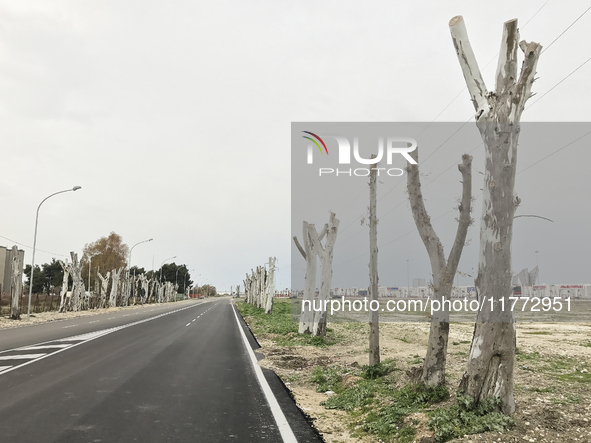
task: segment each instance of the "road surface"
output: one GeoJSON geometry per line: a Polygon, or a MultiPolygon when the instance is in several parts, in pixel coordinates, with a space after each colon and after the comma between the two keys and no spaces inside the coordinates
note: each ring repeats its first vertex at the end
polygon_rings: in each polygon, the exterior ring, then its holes
{"type": "Polygon", "coordinates": [[[274,373],[253,366],[255,343],[229,299],[209,299],[205,301],[186,301],[75,319],[0,331],[0,442],[22,443],[43,442],[271,442],[321,442],[274,373]]]}

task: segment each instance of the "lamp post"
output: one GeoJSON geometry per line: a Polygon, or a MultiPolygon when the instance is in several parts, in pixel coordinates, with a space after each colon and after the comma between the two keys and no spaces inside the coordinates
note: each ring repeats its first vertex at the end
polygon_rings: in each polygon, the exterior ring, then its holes
{"type": "MultiPolygon", "coordinates": [[[[138,245],[143,243],[152,241],[153,239],[151,238],[146,240],[138,242],[131,247],[128,257],[128,264],[127,277],[129,281],[129,273],[131,266],[131,257],[133,249],[138,245]]],[[[134,270],[134,281],[135,279],[135,268],[134,270]]],[[[134,290],[134,298],[135,296],[135,288],[134,290]]]]}
{"type": "Polygon", "coordinates": [[[39,211],[41,206],[46,200],[55,195],[67,192],[74,191],[82,188],[79,186],[74,186],[73,188],[57,192],[50,195],[43,199],[39,205],[36,212],[36,216],[34,238],[32,256],[31,272],[29,288],[28,308],[27,315],[27,321],[30,320],[30,316],[31,302],[33,283],[34,271],[35,260],[36,244],[37,231],[38,225],[39,211]]]}
{"type": "Polygon", "coordinates": [[[175,256],[168,258],[163,261],[161,265],[160,272],[160,283],[162,283],[162,268],[164,263],[169,260],[176,258],[178,256],[175,256]]]}
{"type": "Polygon", "coordinates": [[[406,260],[407,264],[407,297],[411,296],[410,295],[410,287],[409,270],[409,261],[408,259],[406,260]]]}
{"type": "Polygon", "coordinates": [[[128,258],[128,269],[132,268],[131,267],[131,257],[133,249],[138,245],[143,243],[152,241],[153,240],[151,237],[150,239],[138,242],[139,243],[134,244],[130,250],[128,258]]]}
{"type": "Polygon", "coordinates": [[[540,285],[539,272],[539,264],[538,257],[539,251],[535,251],[536,257],[537,278],[537,292],[539,296],[540,285]]]}
{"type": "Polygon", "coordinates": [[[89,264],[88,281],[88,291],[90,295],[90,288],[91,270],[91,261],[92,257],[93,257],[98,254],[93,254],[95,255],[89,255],[88,260],[89,264]]]}

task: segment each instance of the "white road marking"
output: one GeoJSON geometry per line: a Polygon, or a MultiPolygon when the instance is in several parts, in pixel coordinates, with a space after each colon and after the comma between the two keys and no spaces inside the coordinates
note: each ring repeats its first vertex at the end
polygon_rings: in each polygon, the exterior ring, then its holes
{"type": "Polygon", "coordinates": [[[72,325],[63,327],[63,329],[71,328],[79,325],[76,324],[74,325],[72,325]]]}
{"type": "Polygon", "coordinates": [[[53,345],[49,345],[33,346],[29,346],[21,348],[18,349],[20,350],[39,350],[43,349],[62,348],[68,347],[71,345],[69,344],[55,344],[53,345]]]}
{"type": "Polygon", "coordinates": [[[190,325],[192,323],[190,322],[186,324],[186,327],[190,325]]]}
{"type": "Polygon", "coordinates": [[[97,323],[101,321],[99,320],[95,320],[97,321],[92,321],[88,323],[90,324],[97,323]]]}
{"type": "Polygon", "coordinates": [[[269,405],[274,418],[276,422],[284,443],[297,443],[297,440],[267,381],[246,336],[238,318],[234,305],[232,303],[232,307],[234,312],[237,325],[250,358],[251,363],[256,376],[269,405]]]}
{"type": "MultiPolygon", "coordinates": [[[[7,356],[1,355],[7,352],[21,350],[21,348],[7,350],[0,352],[0,360],[19,359],[29,359],[29,361],[13,366],[0,366],[0,375],[2,375],[48,357],[52,356],[72,348],[86,343],[97,338],[120,330],[156,319],[171,314],[201,305],[201,303],[192,305],[167,312],[158,315],[119,326],[94,332],[41,343],[35,344],[28,347],[29,348],[40,346],[50,346],[51,343],[60,342],[76,341],[76,343],[71,343],[60,347],[57,351],[44,354],[27,354],[7,356]]],[[[78,325],[72,325],[72,327],[78,325]]]]}
{"type": "Polygon", "coordinates": [[[42,354],[24,354],[16,355],[4,356],[0,356],[0,360],[24,359],[34,359],[39,358],[46,355],[48,355],[44,353],[40,353],[42,354]]]}

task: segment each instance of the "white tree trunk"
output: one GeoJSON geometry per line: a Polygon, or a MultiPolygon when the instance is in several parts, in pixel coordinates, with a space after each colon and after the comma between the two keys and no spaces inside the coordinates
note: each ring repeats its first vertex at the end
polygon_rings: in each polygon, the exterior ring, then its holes
{"type": "Polygon", "coordinates": [[[63,279],[61,288],[60,293],[60,307],[59,312],[65,312],[69,310],[69,299],[67,296],[69,281],[69,277],[71,266],[67,262],[65,263],[60,260],[59,262],[63,270],[63,279]]]}
{"type": "Polygon", "coordinates": [[[86,308],[85,303],[85,288],[82,276],[81,274],[82,270],[82,264],[78,261],[78,257],[76,253],[70,252],[72,261],[71,266],[71,274],[73,282],[71,299],[70,302],[72,311],[78,311],[86,308]]]}
{"type": "Polygon", "coordinates": [[[109,307],[117,307],[117,299],[119,286],[119,282],[121,274],[123,267],[112,271],[111,282],[111,289],[109,299],[109,307]]]}
{"type": "MultiPolygon", "coordinates": [[[[370,249],[369,276],[370,281],[369,290],[370,301],[378,301],[378,283],[379,279],[378,274],[378,257],[377,234],[377,217],[376,213],[377,199],[377,171],[378,163],[376,162],[371,168],[369,185],[370,193],[369,220],[369,243],[370,249]]],[[[369,317],[369,365],[375,365],[380,363],[379,336],[379,312],[370,308],[369,317]]],[[[374,154],[371,158],[375,158],[374,154]]]]}
{"type": "Polygon", "coordinates": [[[101,282],[101,293],[100,297],[99,308],[103,308],[106,307],[107,301],[107,293],[110,275],[110,271],[108,272],[104,278],[100,272],[97,272],[97,276],[98,276],[101,282]]]}
{"type": "MultiPolygon", "coordinates": [[[[310,236],[308,229],[308,223],[304,220],[302,228],[303,232],[304,249],[301,246],[296,236],[292,238],[306,262],[306,269],[304,291],[302,305],[306,309],[303,309],[300,315],[299,328],[299,333],[304,334],[312,334],[314,327],[314,311],[306,306],[312,306],[315,298],[316,288],[317,258],[316,254],[312,251],[310,236]],[[309,305],[304,302],[308,301],[309,305]]],[[[326,224],[319,238],[320,242],[326,233],[327,226],[326,224]]]]}
{"type": "Polygon", "coordinates": [[[331,212],[328,226],[325,246],[323,247],[321,243],[320,238],[313,224],[308,224],[308,231],[310,239],[312,252],[319,256],[321,264],[321,282],[318,300],[320,304],[320,309],[314,312],[314,320],[312,334],[314,336],[326,336],[327,313],[324,301],[330,299],[330,294],[332,275],[332,268],[333,250],[337,235],[339,222],[334,213],[331,212]]]}
{"type": "Polygon", "coordinates": [[[269,266],[267,286],[267,300],[265,309],[265,313],[270,314],[272,311],[273,304],[273,300],[275,293],[275,283],[274,279],[275,271],[276,257],[269,257],[269,266]]]}
{"type": "Polygon", "coordinates": [[[479,311],[473,337],[467,368],[459,387],[478,402],[491,397],[499,397],[502,401],[502,412],[512,414],[515,410],[513,387],[513,372],[516,334],[513,312],[509,309],[501,310],[502,302],[510,306],[508,298],[512,293],[511,243],[514,212],[520,200],[514,193],[519,127],[520,118],[526,102],[530,97],[541,47],[538,43],[521,41],[519,45],[525,56],[521,71],[517,79],[517,51],[519,36],[516,19],[504,23],[503,36],[497,70],[495,92],[487,91],[474,58],[462,17],[458,16],[450,20],[450,29],[458,58],[476,110],[476,119],[485,147],[485,168],[483,192],[483,210],[480,234],[480,251],[476,289],[481,302],[485,301],[483,309],[479,311]]]}
{"type": "MultiPolygon", "coordinates": [[[[20,264],[20,258],[18,248],[15,244],[12,249],[11,276],[11,285],[10,289],[11,303],[11,318],[15,320],[20,320],[20,311],[19,302],[21,294],[22,278],[22,274],[20,264]]],[[[30,272],[34,272],[33,270],[30,272]]]]}

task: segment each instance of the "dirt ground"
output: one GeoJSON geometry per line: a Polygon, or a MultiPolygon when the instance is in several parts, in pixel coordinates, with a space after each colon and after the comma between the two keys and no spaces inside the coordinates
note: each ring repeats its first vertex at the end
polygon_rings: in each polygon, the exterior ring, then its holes
{"type": "MultiPolygon", "coordinates": [[[[591,324],[545,323],[530,323],[517,326],[517,346],[519,351],[515,366],[516,425],[504,434],[492,432],[467,436],[452,441],[475,442],[591,442],[591,342],[591,324]]],[[[327,399],[327,394],[317,392],[310,379],[314,366],[356,367],[368,364],[368,325],[361,323],[334,323],[329,325],[341,340],[337,344],[324,348],[308,346],[281,347],[276,345],[272,336],[257,336],[265,357],[259,364],[275,371],[292,392],[300,408],[312,418],[317,428],[328,443],[379,442],[377,438],[369,437],[355,438],[350,435],[351,416],[343,411],[326,409],[319,403],[327,399]]],[[[425,354],[429,327],[428,323],[382,323],[380,327],[381,360],[393,359],[400,370],[397,382],[401,387],[410,381],[406,372],[412,367],[420,365],[425,354]]],[[[453,398],[466,364],[473,330],[472,323],[451,324],[447,365],[447,385],[453,398]]],[[[426,415],[421,413],[409,418],[419,422],[416,442],[430,442],[433,434],[428,428],[426,415]]]]}

